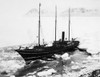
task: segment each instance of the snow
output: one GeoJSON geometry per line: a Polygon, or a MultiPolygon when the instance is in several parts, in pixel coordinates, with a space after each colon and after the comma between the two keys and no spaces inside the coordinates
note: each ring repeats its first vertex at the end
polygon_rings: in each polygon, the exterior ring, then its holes
{"type": "Polygon", "coordinates": [[[9,76],[12,77],[16,77],[13,75],[9,76]]]}
{"type": "Polygon", "coordinates": [[[53,69],[49,69],[49,70],[41,72],[40,72],[36,75],[41,76],[47,76],[53,74],[51,73],[55,73],[57,72],[53,69]]]}
{"type": "Polygon", "coordinates": [[[61,56],[64,60],[70,59],[69,55],[67,54],[69,53],[66,53],[61,56]]]}

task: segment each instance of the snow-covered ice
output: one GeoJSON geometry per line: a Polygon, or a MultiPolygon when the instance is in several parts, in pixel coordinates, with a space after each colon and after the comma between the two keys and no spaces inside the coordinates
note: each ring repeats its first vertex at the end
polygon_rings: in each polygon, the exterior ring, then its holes
{"type": "MultiPolygon", "coordinates": [[[[41,63],[46,63],[46,65],[42,67],[36,69],[32,68],[31,72],[26,72],[26,74],[22,77],[34,77],[38,76],[43,77],[62,77],[60,76],[65,77],[80,77],[82,75],[87,75],[94,71],[98,69],[100,69],[100,56],[99,52],[98,54],[92,54],[92,56],[85,55],[87,54],[84,52],[76,51],[71,55],[70,55],[67,53],[66,53],[62,55],[55,55],[57,59],[58,60],[52,61],[48,61],[48,62],[40,60],[41,63]]],[[[25,66],[25,62],[21,57],[19,54],[14,51],[8,52],[6,50],[6,52],[3,50],[0,55],[0,69],[3,69],[1,70],[0,70],[1,74],[7,76],[14,77],[16,72],[17,71],[28,66],[25,66]],[[1,73],[3,72],[6,72],[6,74],[1,73]],[[12,57],[11,55],[12,53],[12,57]]],[[[34,66],[34,61],[33,64],[30,64],[29,68],[31,68],[31,65],[34,66]]]]}

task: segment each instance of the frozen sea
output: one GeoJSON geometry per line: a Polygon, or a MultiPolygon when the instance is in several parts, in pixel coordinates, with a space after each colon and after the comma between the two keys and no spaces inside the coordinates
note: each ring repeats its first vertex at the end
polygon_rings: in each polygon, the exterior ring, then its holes
{"type": "Polygon", "coordinates": [[[37,60],[34,64],[34,62],[28,65],[25,64],[25,62],[21,56],[16,52],[13,49],[9,48],[5,48],[1,50],[0,55],[0,76],[3,77],[90,77],[92,76],[92,72],[96,70],[97,70],[97,72],[96,74],[93,75],[98,75],[97,77],[99,76],[100,73],[97,73],[99,72],[100,72],[100,57],[100,53],[96,54],[92,54],[92,56],[87,56],[85,52],[75,51],[73,55],[68,56],[68,55],[66,52],[64,55],[58,56],[57,60],[51,61],[45,61],[39,60],[41,61],[37,60]],[[62,57],[62,59],[58,58],[61,57],[62,57]],[[63,61],[63,65],[62,63],[63,61]]]}

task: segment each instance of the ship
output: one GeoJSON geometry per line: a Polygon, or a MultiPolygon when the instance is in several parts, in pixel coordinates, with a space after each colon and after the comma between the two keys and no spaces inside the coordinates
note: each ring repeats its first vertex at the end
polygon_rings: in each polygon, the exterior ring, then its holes
{"type": "Polygon", "coordinates": [[[70,38],[70,21],[71,23],[70,18],[70,7],[68,13],[69,14],[68,17],[69,15],[68,19],[69,17],[68,22],[68,40],[65,40],[65,33],[66,32],[62,31],[62,38],[61,39],[57,41],[56,37],[57,35],[57,28],[56,30],[57,26],[57,6],[55,6],[55,38],[51,46],[49,46],[45,44],[40,44],[40,29],[41,31],[40,26],[40,21],[41,23],[40,19],[41,15],[40,17],[41,14],[40,9],[41,5],[39,2],[39,19],[38,24],[39,22],[38,29],[38,44],[31,49],[30,50],[27,46],[25,49],[21,49],[21,47],[19,47],[19,49],[14,50],[17,51],[22,57],[25,61],[26,62],[38,60],[45,60],[46,61],[51,60],[55,60],[56,58],[55,59],[55,54],[57,54],[61,55],[67,52],[67,53],[71,53],[75,51],[76,50],[85,51],[87,50],[83,48],[83,49],[78,47],[80,43],[80,41],[78,41],[74,38],[70,38]]]}

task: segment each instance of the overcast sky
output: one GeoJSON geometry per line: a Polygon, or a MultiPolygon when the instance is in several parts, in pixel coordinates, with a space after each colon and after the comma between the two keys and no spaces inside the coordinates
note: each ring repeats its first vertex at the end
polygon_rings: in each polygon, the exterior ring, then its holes
{"type": "MultiPolygon", "coordinates": [[[[37,22],[38,24],[37,20],[39,19],[37,19],[33,21],[31,17],[27,17],[26,14],[31,11],[30,10],[34,9],[38,9],[39,2],[40,3],[42,4],[41,9],[45,11],[44,14],[50,12],[52,17],[52,13],[53,14],[55,7],[55,5],[57,5],[58,11],[59,16],[63,14],[65,12],[66,14],[66,10],[69,8],[81,8],[90,9],[94,10],[95,9],[99,10],[100,8],[100,0],[0,0],[0,47],[3,46],[14,45],[21,44],[30,43],[35,40],[33,39],[32,38],[35,37],[35,33],[32,34],[33,31],[32,30],[36,31],[38,29],[32,29],[33,27],[33,25],[37,25],[37,24],[33,22],[37,22]],[[31,37],[31,41],[30,40],[31,37]]],[[[98,10],[97,12],[99,12],[98,10]]]]}

